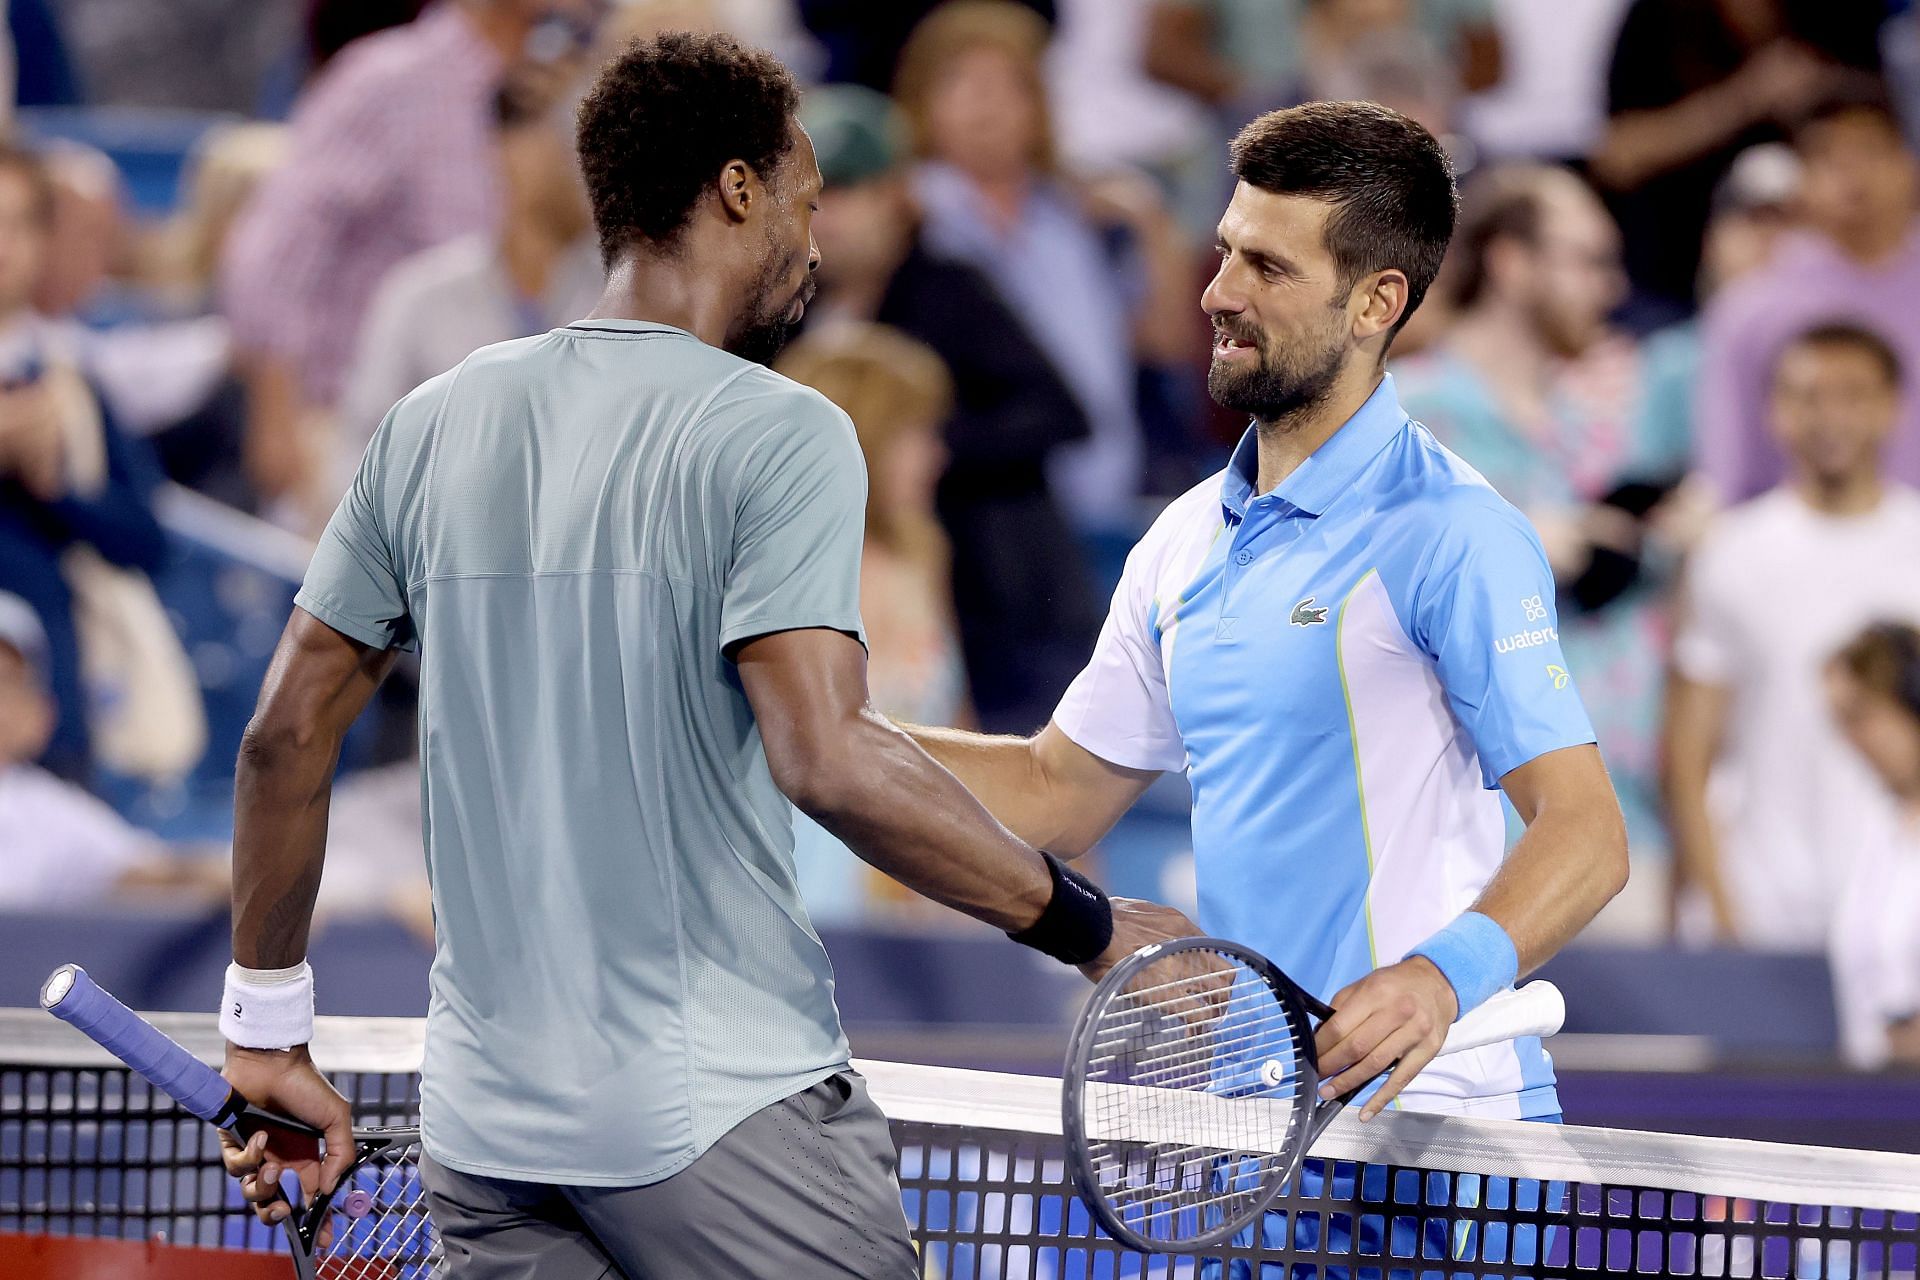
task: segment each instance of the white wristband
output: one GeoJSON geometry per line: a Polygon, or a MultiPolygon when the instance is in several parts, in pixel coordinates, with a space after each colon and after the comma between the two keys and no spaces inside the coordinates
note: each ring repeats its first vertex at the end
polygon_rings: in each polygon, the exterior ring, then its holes
{"type": "Polygon", "coordinates": [[[311,967],[306,961],[286,969],[254,970],[231,963],[227,970],[218,1026],[227,1040],[240,1047],[262,1049],[285,1049],[311,1041],[314,1018],[314,987],[311,967]]]}

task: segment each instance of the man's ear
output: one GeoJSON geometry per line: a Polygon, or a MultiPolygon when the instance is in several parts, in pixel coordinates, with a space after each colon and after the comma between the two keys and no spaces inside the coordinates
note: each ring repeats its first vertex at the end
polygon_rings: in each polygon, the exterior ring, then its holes
{"type": "Polygon", "coordinates": [[[1391,330],[1406,310],[1410,295],[1409,281],[1404,273],[1396,269],[1388,269],[1368,277],[1357,284],[1353,301],[1360,306],[1353,320],[1353,335],[1362,342],[1391,330]]]}
{"type": "Polygon", "coordinates": [[[718,178],[718,191],[723,209],[732,221],[744,221],[749,214],[752,202],[762,196],[761,185],[752,168],[740,160],[732,160],[724,167],[718,178]]]}

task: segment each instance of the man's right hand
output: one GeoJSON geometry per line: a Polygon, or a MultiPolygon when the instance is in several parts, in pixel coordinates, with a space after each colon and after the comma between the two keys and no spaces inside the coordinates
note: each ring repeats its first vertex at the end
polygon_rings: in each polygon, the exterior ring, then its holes
{"type": "Polygon", "coordinates": [[[264,1223],[284,1222],[293,1210],[280,1193],[279,1179],[289,1168],[297,1173],[306,1199],[334,1187],[353,1159],[352,1112],[348,1102],[315,1067],[305,1045],[278,1051],[246,1049],[229,1044],[224,1076],[250,1103],[323,1130],[326,1155],[321,1159],[312,1139],[268,1130],[253,1134],[243,1146],[230,1132],[221,1131],[222,1159],[228,1172],[240,1180],[243,1195],[264,1223]]]}
{"type": "Polygon", "coordinates": [[[1094,961],[1080,966],[1081,971],[1090,981],[1097,982],[1111,969],[1131,954],[1152,943],[1202,935],[1203,931],[1179,910],[1149,901],[1115,897],[1111,901],[1114,928],[1112,938],[1106,950],[1094,961]]]}

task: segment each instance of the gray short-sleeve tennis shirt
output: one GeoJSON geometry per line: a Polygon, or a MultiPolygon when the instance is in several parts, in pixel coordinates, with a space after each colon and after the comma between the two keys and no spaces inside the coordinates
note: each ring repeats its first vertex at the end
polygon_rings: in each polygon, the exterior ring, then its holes
{"type": "Polygon", "coordinates": [[[813,1084],[847,1061],[827,962],[794,883],[790,807],[775,786],[726,645],[769,631],[818,626],[861,635],[857,593],[867,479],[850,420],[819,394],[662,324],[594,320],[485,349],[409,395],[388,414],[318,548],[296,603],[333,628],[370,645],[419,647],[425,835],[437,928],[422,1096],[425,1142],[435,1159],[465,1173],[585,1185],[643,1184],[676,1173],[750,1112],[813,1084]]]}

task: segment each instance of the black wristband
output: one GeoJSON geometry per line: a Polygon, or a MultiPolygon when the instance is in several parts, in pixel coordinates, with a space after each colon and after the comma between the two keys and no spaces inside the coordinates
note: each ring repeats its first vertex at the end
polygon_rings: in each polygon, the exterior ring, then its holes
{"type": "Polygon", "coordinates": [[[1023,931],[1007,933],[1012,941],[1037,950],[1067,964],[1080,965],[1094,960],[1108,948],[1113,934],[1112,909],[1106,894],[1095,884],[1051,854],[1041,851],[1052,879],[1053,895],[1038,921],[1023,931]]]}

